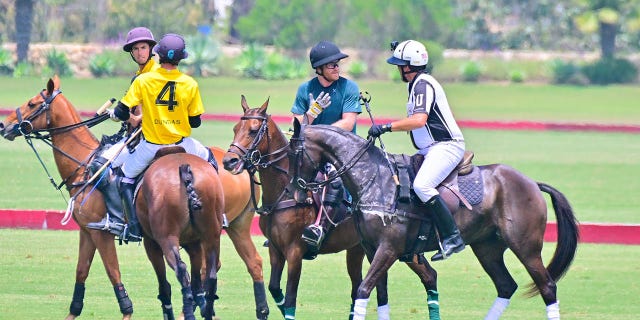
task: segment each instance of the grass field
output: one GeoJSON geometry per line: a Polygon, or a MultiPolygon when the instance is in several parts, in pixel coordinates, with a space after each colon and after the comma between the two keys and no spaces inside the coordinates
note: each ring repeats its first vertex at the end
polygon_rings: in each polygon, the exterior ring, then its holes
{"type": "MultiPolygon", "coordinates": [[[[615,133],[496,131],[464,129],[468,149],[476,153],[475,164],[507,163],[538,181],[549,183],[565,193],[582,222],[607,222],[640,223],[640,199],[635,196],[640,188],[640,135],[615,133]]],[[[525,85],[467,84],[444,84],[456,114],[461,119],[484,120],[522,120],[640,124],[640,110],[636,103],[640,88],[621,86],[580,88],[525,85]]],[[[16,230],[0,229],[0,307],[3,319],[60,319],[66,315],[72,294],[77,253],[78,232],[16,230]]],[[[635,319],[640,309],[636,302],[640,288],[634,280],[640,278],[640,247],[581,244],[574,265],[557,287],[563,319],[635,319]]],[[[0,141],[0,169],[3,185],[0,197],[0,208],[65,210],[67,193],[54,190],[33,153],[20,137],[14,142],[0,141]]],[[[477,319],[483,317],[495,297],[495,290],[468,248],[453,259],[433,265],[439,270],[442,315],[446,319],[477,319]]],[[[345,319],[348,308],[348,281],[342,253],[326,256],[305,263],[298,299],[298,319],[345,319]]],[[[240,114],[239,95],[245,93],[251,105],[260,105],[269,95],[271,102],[270,113],[287,115],[298,81],[269,82],[232,79],[202,79],[200,83],[207,112],[240,114]]],[[[254,317],[251,281],[229,240],[224,237],[222,258],[223,267],[219,275],[219,299],[216,309],[221,319],[249,319],[254,317]]],[[[141,246],[122,246],[119,250],[123,278],[135,306],[135,319],[159,319],[160,315],[156,280],[141,246]]],[[[414,275],[398,263],[390,271],[390,299],[393,319],[427,318],[424,291],[414,275]]],[[[63,92],[79,109],[93,110],[110,97],[122,97],[128,79],[77,80],[63,79],[63,92]]],[[[96,257],[87,288],[83,319],[113,319],[119,316],[117,305],[100,260],[96,257]]],[[[373,95],[372,106],[375,116],[402,116],[406,89],[402,83],[363,81],[359,86],[373,95]]],[[[42,79],[1,79],[0,108],[14,107],[23,103],[46,84],[42,79]]],[[[194,136],[206,144],[227,148],[232,138],[231,123],[208,122],[194,131],[194,136]]],[[[503,319],[541,319],[545,316],[543,303],[539,297],[527,299],[517,294],[503,319]]],[[[393,133],[382,137],[389,151],[395,153],[412,153],[405,134],[393,133]]],[[[507,260],[518,283],[523,289],[531,280],[511,253],[507,253],[507,260]]],[[[60,181],[48,146],[36,142],[36,147],[56,182],[60,181]]],[[[93,130],[96,135],[115,132],[120,125],[108,121],[93,130]]],[[[266,248],[258,247],[265,262],[265,276],[269,275],[268,256],[266,248]]],[[[548,260],[554,244],[546,244],[543,254],[548,260]]],[[[273,302],[269,298],[272,318],[280,318],[273,302]]],[[[175,276],[169,276],[175,293],[179,292],[175,276]]],[[[368,313],[373,319],[375,303],[369,303],[368,313]]],[[[174,308],[179,309],[179,298],[174,294],[174,308]]],[[[255,244],[260,245],[264,238],[254,237],[255,244]]]]}
{"type": "MultiPolygon", "coordinates": [[[[67,313],[73,290],[78,233],[68,231],[40,231],[0,229],[0,247],[4,255],[0,262],[0,307],[3,319],[62,319],[67,313]]],[[[597,319],[624,320],[637,318],[640,308],[636,302],[640,292],[640,286],[634,279],[640,278],[640,246],[597,245],[583,244],[579,248],[576,260],[567,274],[558,284],[558,294],[563,319],[597,319]]],[[[483,318],[495,297],[495,291],[491,282],[468,248],[450,260],[432,264],[439,272],[439,287],[442,319],[463,320],[483,318]]],[[[344,253],[321,256],[304,264],[298,299],[297,319],[346,319],[349,306],[349,283],[344,264],[344,253]]],[[[219,275],[219,299],[215,304],[219,319],[254,319],[254,307],[250,277],[228,238],[223,236],[221,257],[223,265],[219,275]]],[[[134,319],[161,319],[155,276],[141,246],[132,245],[118,247],[124,283],[134,304],[134,319]]],[[[391,268],[389,280],[391,315],[393,319],[427,319],[426,296],[416,276],[398,262],[391,268]]],[[[87,285],[84,311],[80,319],[116,319],[119,315],[117,304],[99,258],[95,258],[87,285]]],[[[531,279],[512,254],[506,253],[507,264],[520,287],[502,319],[543,319],[545,315],[543,302],[539,296],[528,299],[522,295],[531,279]]],[[[168,277],[173,289],[174,309],[180,310],[179,286],[174,275],[168,277]]],[[[260,247],[263,237],[253,237],[262,257],[268,258],[266,248],[260,247]]],[[[373,293],[368,309],[369,318],[375,319],[375,298],[373,293]]],[[[269,297],[271,318],[280,319],[276,306],[269,297]]],[[[543,257],[549,258],[554,248],[553,244],[546,243],[543,257]]],[[[268,276],[270,268],[266,259],[263,273],[268,276]]]]}
{"type": "MultiPolygon", "coordinates": [[[[636,124],[640,123],[640,110],[637,106],[637,98],[640,94],[640,86],[596,86],[588,87],[533,85],[466,83],[443,83],[449,100],[458,119],[473,120],[523,120],[636,124]]],[[[228,78],[205,78],[198,79],[206,111],[212,113],[237,113],[241,111],[239,95],[244,94],[247,98],[250,105],[258,106],[270,97],[270,113],[288,115],[300,80],[270,81],[228,78]]],[[[63,78],[62,83],[62,90],[72,103],[81,110],[95,110],[110,97],[122,98],[130,79],[123,78],[101,79],[83,79],[63,78]]],[[[367,91],[372,95],[371,107],[375,116],[386,116],[401,117],[405,114],[406,85],[399,82],[366,80],[358,82],[361,91],[367,91]]],[[[0,78],[0,108],[17,107],[46,86],[46,79],[28,78],[0,78]]]]}

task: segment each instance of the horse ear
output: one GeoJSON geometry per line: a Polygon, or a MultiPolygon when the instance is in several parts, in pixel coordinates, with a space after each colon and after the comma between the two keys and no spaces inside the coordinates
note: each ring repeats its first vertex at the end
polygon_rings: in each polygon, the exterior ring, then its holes
{"type": "Polygon", "coordinates": [[[301,126],[300,122],[296,116],[293,120],[294,132],[292,137],[299,137],[301,128],[301,126]]]}
{"type": "Polygon", "coordinates": [[[244,95],[241,95],[241,105],[243,109],[244,113],[245,113],[250,109],[247,103],[246,99],[244,95]]]}
{"type": "Polygon", "coordinates": [[[50,95],[53,93],[55,84],[54,81],[54,79],[50,78],[47,84],[47,94],[50,95]]]}
{"type": "Polygon", "coordinates": [[[260,111],[262,113],[266,113],[266,109],[267,109],[269,103],[270,97],[267,98],[267,99],[260,108],[259,112],[260,111]]]}

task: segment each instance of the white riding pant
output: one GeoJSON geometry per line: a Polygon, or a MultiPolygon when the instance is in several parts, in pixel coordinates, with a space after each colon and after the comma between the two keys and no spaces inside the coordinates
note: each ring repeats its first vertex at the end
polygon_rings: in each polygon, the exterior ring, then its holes
{"type": "Polygon", "coordinates": [[[465,141],[446,141],[436,143],[426,148],[419,150],[418,153],[424,155],[424,161],[416,175],[413,185],[414,191],[421,200],[426,203],[433,197],[439,194],[436,188],[451,172],[460,162],[464,156],[465,148],[465,141]]]}
{"type": "Polygon", "coordinates": [[[118,154],[116,154],[123,146],[127,139],[126,140],[126,136],[116,143],[112,145],[101,153],[100,156],[106,159],[113,159],[111,163],[111,167],[115,168],[122,165],[124,156],[123,155],[124,153],[128,153],[128,151],[124,149],[118,154]]]}
{"type": "Polygon", "coordinates": [[[125,176],[125,177],[133,179],[143,172],[155,156],[156,152],[160,149],[165,147],[178,146],[184,148],[186,152],[198,156],[208,162],[209,156],[209,149],[198,141],[190,137],[186,137],[180,142],[175,144],[161,145],[150,143],[143,139],[140,142],[136,147],[133,153],[129,153],[128,150],[123,151],[119,157],[122,161],[122,170],[125,176]]]}

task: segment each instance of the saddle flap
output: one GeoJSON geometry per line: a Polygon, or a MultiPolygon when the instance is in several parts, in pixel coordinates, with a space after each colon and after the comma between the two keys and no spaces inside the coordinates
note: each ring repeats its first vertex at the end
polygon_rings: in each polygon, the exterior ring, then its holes
{"type": "Polygon", "coordinates": [[[400,202],[410,202],[411,190],[411,182],[415,176],[415,172],[411,165],[411,159],[407,155],[401,154],[394,154],[392,156],[398,176],[399,184],[397,187],[397,200],[400,202]]]}

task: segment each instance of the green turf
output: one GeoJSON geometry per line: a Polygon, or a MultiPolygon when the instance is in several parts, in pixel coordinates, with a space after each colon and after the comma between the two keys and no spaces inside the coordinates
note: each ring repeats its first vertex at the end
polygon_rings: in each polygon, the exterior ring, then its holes
{"type": "MultiPolygon", "coordinates": [[[[475,120],[500,120],[504,121],[525,120],[564,122],[584,122],[632,124],[640,124],[640,108],[637,108],[637,98],[640,94],[640,86],[595,86],[585,87],[526,84],[464,83],[450,83],[442,81],[456,116],[460,119],[475,120]]],[[[214,113],[237,113],[241,111],[240,102],[240,95],[245,94],[250,105],[258,106],[270,97],[270,112],[274,114],[289,115],[297,87],[301,80],[271,81],[229,78],[204,78],[198,79],[204,104],[207,112],[214,113]]],[[[130,80],[126,78],[94,79],[81,79],[63,78],[62,83],[62,90],[72,103],[81,110],[95,110],[111,97],[122,98],[130,80]]],[[[402,117],[405,113],[406,83],[376,80],[363,80],[358,82],[361,91],[367,91],[372,95],[371,107],[375,117],[402,117]]],[[[0,108],[14,107],[20,105],[47,85],[45,79],[29,78],[0,78],[0,108]]]]}
{"type": "MultiPolygon", "coordinates": [[[[41,231],[0,229],[0,250],[4,253],[0,263],[0,308],[3,312],[2,319],[60,319],[66,316],[73,290],[78,233],[67,231],[41,231]]],[[[558,294],[563,319],[634,319],[640,311],[640,306],[634,302],[640,294],[640,287],[633,279],[640,279],[640,269],[637,259],[640,254],[640,246],[598,245],[582,244],[570,271],[558,284],[558,294]]],[[[492,283],[479,265],[471,250],[467,249],[449,260],[432,264],[439,272],[439,285],[442,319],[478,319],[484,316],[496,295],[492,283]]],[[[304,262],[298,299],[297,319],[346,319],[349,306],[349,282],[344,263],[344,252],[304,262]]],[[[228,238],[223,236],[222,268],[219,274],[217,313],[221,319],[254,319],[254,308],[251,279],[228,238]]],[[[155,275],[141,245],[118,246],[123,281],[134,304],[134,319],[161,319],[155,275]]],[[[427,315],[424,290],[415,275],[399,262],[391,268],[389,279],[391,315],[393,319],[425,319],[427,315]]],[[[117,304],[100,259],[97,255],[86,285],[85,307],[81,319],[116,319],[119,315],[117,304]]],[[[522,295],[531,279],[511,253],[506,253],[507,265],[520,287],[504,315],[503,319],[545,319],[544,304],[539,296],[528,299],[522,295]]],[[[173,289],[174,310],[180,310],[179,286],[174,274],[169,273],[168,277],[173,289]]],[[[253,237],[264,260],[264,274],[268,277],[270,267],[267,261],[267,249],[259,246],[263,242],[263,237],[253,237]]],[[[268,298],[272,320],[281,318],[273,301],[268,298]]],[[[375,292],[367,309],[369,318],[375,318],[375,292]]],[[[547,262],[555,245],[546,242],[543,254],[547,262]]]]}

